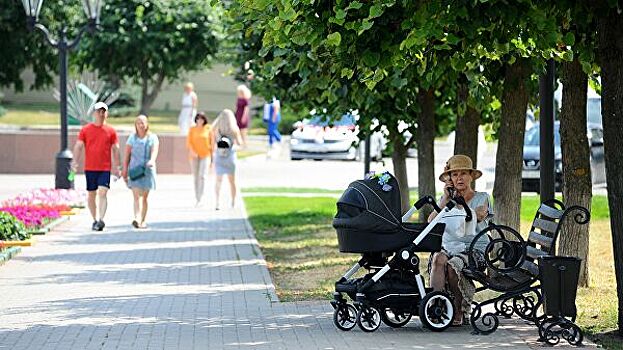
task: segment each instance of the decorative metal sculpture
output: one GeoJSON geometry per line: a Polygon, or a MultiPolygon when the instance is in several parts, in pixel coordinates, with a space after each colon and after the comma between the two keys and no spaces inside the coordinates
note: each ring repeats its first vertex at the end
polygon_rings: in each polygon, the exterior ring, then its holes
{"type": "MultiPolygon", "coordinates": [[[[92,107],[97,101],[102,101],[109,105],[115,102],[119,97],[119,92],[108,88],[106,82],[98,79],[95,74],[84,73],[79,80],[70,80],[68,84],[67,104],[68,110],[68,116],[78,121],[82,124],[92,122],[92,107]]],[[[54,90],[54,98],[60,101],[60,91],[54,90]]]]}

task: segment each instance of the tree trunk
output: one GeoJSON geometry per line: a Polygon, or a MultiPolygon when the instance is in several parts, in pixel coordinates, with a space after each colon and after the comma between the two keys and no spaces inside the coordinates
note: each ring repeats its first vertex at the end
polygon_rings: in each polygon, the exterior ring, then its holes
{"type": "Polygon", "coordinates": [[[501,124],[499,131],[499,139],[496,160],[496,167],[493,193],[496,219],[495,223],[507,225],[519,231],[520,224],[521,186],[521,178],[523,151],[523,144],[525,129],[525,118],[529,95],[527,85],[527,80],[530,74],[529,62],[524,59],[518,59],[515,63],[506,66],[503,87],[501,124]]]}
{"type": "MultiPolygon", "coordinates": [[[[421,108],[421,112],[419,114],[417,132],[416,130],[417,139],[418,165],[418,195],[421,197],[428,195],[436,196],[435,186],[434,165],[435,112],[434,88],[426,90],[421,90],[418,94],[418,102],[421,108]]],[[[429,206],[425,206],[419,213],[419,220],[425,223],[432,209],[429,206]]]]}
{"type": "Polygon", "coordinates": [[[603,17],[598,18],[598,52],[601,69],[602,99],[602,111],[606,173],[609,209],[613,244],[615,272],[617,284],[618,308],[618,333],[623,336],[623,180],[623,138],[620,131],[623,130],[623,59],[623,35],[623,14],[619,13],[614,9],[609,10],[600,12],[603,17]]]}
{"type": "Polygon", "coordinates": [[[162,87],[164,80],[164,74],[162,73],[158,75],[158,76],[150,92],[149,89],[149,82],[150,78],[146,76],[142,76],[141,97],[141,105],[139,114],[148,115],[150,109],[153,103],[157,97],[162,87]]]}
{"type": "MultiPolygon", "coordinates": [[[[477,167],[478,141],[478,128],[480,124],[480,112],[476,109],[468,104],[469,91],[467,85],[464,83],[459,83],[458,94],[459,103],[465,107],[465,112],[462,114],[457,112],[457,117],[455,133],[454,154],[463,154],[468,156],[472,159],[474,167],[477,167]]],[[[459,106],[458,111],[461,111],[463,108],[459,106]]]]}
{"type": "Polygon", "coordinates": [[[393,150],[392,155],[392,162],[395,176],[398,182],[401,195],[401,199],[402,213],[404,213],[410,208],[409,193],[409,187],[408,182],[406,161],[408,148],[405,145],[402,135],[395,129],[392,135],[389,136],[392,141],[393,150]]]}
{"type": "MultiPolygon", "coordinates": [[[[560,126],[563,172],[563,198],[566,206],[579,205],[591,210],[592,188],[590,158],[590,150],[587,135],[587,102],[588,76],[583,71],[579,60],[575,59],[573,62],[562,62],[562,75],[561,79],[563,84],[562,107],[560,118],[560,126]]],[[[559,248],[559,254],[567,256],[575,256],[582,259],[579,281],[580,286],[587,287],[589,283],[588,258],[589,246],[589,225],[580,225],[574,224],[573,220],[567,220],[563,225],[559,248]]]]}

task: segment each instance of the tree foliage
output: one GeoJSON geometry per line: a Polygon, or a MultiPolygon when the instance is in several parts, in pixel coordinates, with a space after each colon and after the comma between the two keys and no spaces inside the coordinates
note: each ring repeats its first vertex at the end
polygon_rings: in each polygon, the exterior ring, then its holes
{"type": "Polygon", "coordinates": [[[111,81],[126,80],[140,85],[142,89],[141,112],[146,113],[157,96],[165,79],[172,80],[178,79],[184,72],[201,69],[210,66],[218,50],[218,44],[221,34],[217,7],[212,7],[207,1],[195,0],[166,1],[162,0],[110,0],[105,2],[101,19],[101,31],[94,37],[84,41],[80,51],[80,63],[96,70],[111,81]]]}
{"type": "MultiPolygon", "coordinates": [[[[7,0],[0,0],[0,42],[2,42],[0,64],[0,86],[11,87],[17,91],[21,91],[25,88],[37,89],[51,85],[54,77],[59,69],[58,53],[46,42],[42,33],[38,30],[28,31],[26,17],[21,1],[7,0]],[[35,78],[32,86],[24,86],[21,74],[28,68],[32,68],[35,78]]],[[[57,32],[64,23],[70,28],[69,35],[75,35],[76,30],[80,24],[85,24],[80,15],[82,10],[79,2],[68,3],[58,1],[46,1],[42,8],[39,21],[49,29],[53,36],[57,38],[57,32]]]]}

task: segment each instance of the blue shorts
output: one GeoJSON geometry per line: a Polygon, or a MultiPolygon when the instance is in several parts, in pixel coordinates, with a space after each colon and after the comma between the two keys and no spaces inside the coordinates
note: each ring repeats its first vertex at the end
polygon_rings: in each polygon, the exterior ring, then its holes
{"type": "Polygon", "coordinates": [[[111,171],[85,171],[87,191],[96,191],[99,187],[103,187],[110,188],[110,181],[111,171]]]}

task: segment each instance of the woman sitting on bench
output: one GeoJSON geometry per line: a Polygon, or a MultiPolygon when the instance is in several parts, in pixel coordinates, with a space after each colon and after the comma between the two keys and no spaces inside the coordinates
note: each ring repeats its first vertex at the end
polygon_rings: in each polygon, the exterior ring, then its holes
{"type": "MultiPolygon", "coordinates": [[[[460,326],[466,323],[471,307],[471,303],[475,290],[473,283],[462,275],[462,269],[469,264],[467,251],[475,235],[487,226],[486,218],[494,212],[489,204],[489,195],[485,192],[476,192],[472,187],[472,182],[482,176],[482,172],[473,168],[472,161],[467,155],[455,155],[446,162],[444,170],[439,179],[445,183],[444,192],[439,203],[439,207],[444,207],[451,198],[461,196],[476,215],[477,221],[475,232],[448,232],[448,226],[444,234],[442,251],[433,254],[429,262],[429,271],[431,278],[431,286],[436,291],[443,291],[447,290],[453,295],[455,308],[453,326],[460,326]]],[[[484,265],[484,251],[488,243],[486,236],[474,245],[473,257],[478,265],[484,265]]],[[[428,218],[429,223],[437,214],[434,210],[428,218]]]]}

